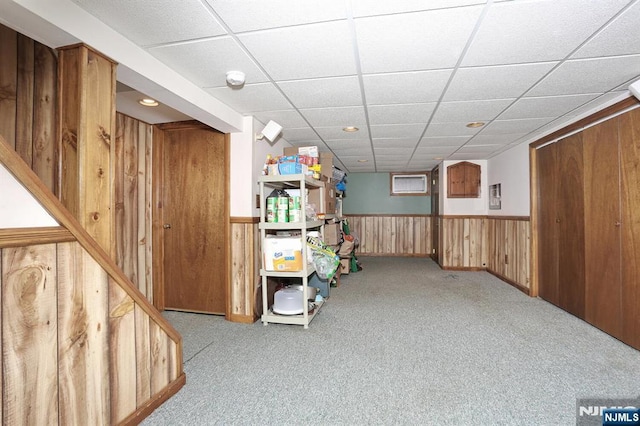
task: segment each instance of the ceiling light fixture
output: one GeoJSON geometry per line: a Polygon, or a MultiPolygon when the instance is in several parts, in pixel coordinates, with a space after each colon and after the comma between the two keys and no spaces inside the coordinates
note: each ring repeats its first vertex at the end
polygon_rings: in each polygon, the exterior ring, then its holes
{"type": "Polygon", "coordinates": [[[467,124],[466,123],[466,127],[471,128],[478,128],[483,126],[487,123],[480,121],[476,121],[478,122],[471,122],[467,124]]]}
{"type": "Polygon", "coordinates": [[[241,71],[230,71],[226,73],[226,80],[228,85],[232,87],[237,88],[243,86],[245,82],[245,73],[241,71]]]}
{"type": "Polygon", "coordinates": [[[366,159],[358,159],[357,162],[361,163],[365,163],[369,161],[366,159]]]}
{"type": "Polygon", "coordinates": [[[341,129],[345,132],[356,132],[360,129],[354,126],[348,126],[341,129]]]}
{"type": "Polygon", "coordinates": [[[149,107],[155,107],[159,105],[158,101],[155,100],[150,98],[142,98],[144,99],[139,99],[139,104],[149,107]]]}

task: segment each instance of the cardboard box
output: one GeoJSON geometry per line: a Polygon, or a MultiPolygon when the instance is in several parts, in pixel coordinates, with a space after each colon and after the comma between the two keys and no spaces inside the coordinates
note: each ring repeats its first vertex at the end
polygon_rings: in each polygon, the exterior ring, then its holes
{"type": "Polygon", "coordinates": [[[341,235],[340,224],[338,223],[332,223],[328,224],[325,224],[324,229],[324,244],[331,246],[339,244],[340,239],[341,235]]]}
{"type": "Polygon", "coordinates": [[[264,241],[264,246],[263,251],[264,255],[263,264],[265,270],[282,272],[295,271],[300,271],[303,269],[302,248],[302,241],[300,237],[290,237],[268,236],[264,241]]]}
{"type": "Polygon", "coordinates": [[[349,274],[350,270],[350,258],[348,259],[340,259],[340,263],[341,273],[343,275],[349,274]]]}
{"type": "Polygon", "coordinates": [[[321,189],[311,189],[308,196],[307,203],[315,205],[316,209],[316,213],[335,214],[336,209],[335,192],[335,188],[330,183],[325,183],[325,188],[321,189]]]}
{"type": "MultiPolygon", "coordinates": [[[[331,178],[333,175],[333,154],[329,152],[319,152],[319,162],[322,166],[321,175],[331,178]]],[[[313,151],[313,147],[285,147],[283,150],[283,155],[286,156],[296,155],[302,152],[305,153],[309,151],[313,151]]]]}

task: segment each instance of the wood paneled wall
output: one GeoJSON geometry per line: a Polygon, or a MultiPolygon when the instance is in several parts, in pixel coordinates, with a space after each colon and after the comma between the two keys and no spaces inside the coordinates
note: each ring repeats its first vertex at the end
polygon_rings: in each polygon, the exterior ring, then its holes
{"type": "Polygon", "coordinates": [[[54,191],[57,177],[56,168],[56,138],[57,59],[53,50],[0,24],[0,134],[5,140],[33,170],[51,191],[54,191]]]}
{"type": "Polygon", "coordinates": [[[351,232],[357,235],[360,241],[359,246],[356,250],[358,255],[383,256],[404,256],[427,257],[431,255],[431,215],[347,215],[351,232]]]}
{"type": "Polygon", "coordinates": [[[0,282],[2,290],[2,366],[4,386],[2,392],[3,424],[117,424],[146,404],[182,375],[177,345],[119,285],[76,241],[0,248],[1,269],[0,282]]]}
{"type": "Polygon", "coordinates": [[[485,269],[488,261],[487,232],[487,218],[483,216],[441,216],[441,266],[445,269],[461,269],[476,270],[485,269]]]}
{"type": "Polygon", "coordinates": [[[529,295],[530,283],[530,225],[528,217],[443,216],[440,217],[442,230],[441,241],[441,265],[443,269],[464,270],[486,270],[529,295]]]}
{"type": "Polygon", "coordinates": [[[488,259],[487,270],[501,279],[510,283],[525,293],[530,295],[530,222],[528,217],[489,217],[487,221],[488,229],[488,259]]]}
{"type": "Polygon", "coordinates": [[[251,323],[257,320],[255,313],[255,290],[259,282],[260,252],[258,222],[260,218],[247,218],[231,217],[231,259],[229,293],[230,305],[228,321],[251,323]]]}
{"type": "Polygon", "coordinates": [[[153,126],[119,113],[116,116],[116,128],[114,166],[115,243],[116,254],[115,261],[126,275],[150,301],[153,301],[152,258],[152,184],[151,173],[153,126]]]}

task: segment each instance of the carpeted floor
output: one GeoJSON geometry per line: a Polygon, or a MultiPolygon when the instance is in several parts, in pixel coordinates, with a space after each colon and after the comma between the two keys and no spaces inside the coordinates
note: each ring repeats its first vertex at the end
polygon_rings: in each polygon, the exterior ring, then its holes
{"type": "Polygon", "coordinates": [[[302,326],[254,323],[250,325],[227,322],[221,317],[167,311],[166,316],[184,337],[185,387],[144,421],[145,425],[416,425],[572,425],[576,423],[576,398],[634,398],[640,396],[640,353],[543,300],[531,298],[485,272],[442,271],[429,259],[362,257],[363,271],[344,276],[340,288],[331,288],[331,297],[306,331],[302,326]]]}

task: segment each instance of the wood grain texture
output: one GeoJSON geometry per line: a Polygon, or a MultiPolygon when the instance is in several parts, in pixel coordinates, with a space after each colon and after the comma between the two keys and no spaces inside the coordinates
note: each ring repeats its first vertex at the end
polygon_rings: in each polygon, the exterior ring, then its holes
{"type": "Polygon", "coordinates": [[[231,267],[230,290],[230,301],[231,307],[228,319],[235,322],[253,322],[258,319],[254,314],[254,308],[255,300],[254,296],[256,283],[259,283],[259,269],[256,269],[258,258],[257,254],[256,235],[258,232],[257,224],[252,221],[243,221],[239,223],[231,223],[231,267]]]}
{"type": "Polygon", "coordinates": [[[135,302],[113,280],[109,280],[108,291],[109,301],[109,317],[108,321],[109,331],[109,353],[110,397],[111,421],[117,424],[137,409],[137,370],[136,347],[136,333],[135,302]]]}
{"type": "Polygon", "coordinates": [[[615,118],[603,122],[596,126],[588,128],[583,131],[584,186],[585,280],[585,312],[584,319],[602,330],[619,338],[621,337],[621,268],[620,233],[621,227],[616,225],[621,222],[620,212],[619,155],[618,131],[619,119],[615,118]]]}
{"type": "Polygon", "coordinates": [[[530,282],[529,272],[530,256],[530,223],[520,218],[516,219],[495,217],[487,218],[487,233],[488,249],[486,250],[488,258],[487,263],[487,270],[497,276],[529,294],[530,282]]]}
{"type": "Polygon", "coordinates": [[[347,215],[351,232],[359,238],[360,242],[357,251],[358,255],[383,256],[404,256],[425,257],[431,255],[431,217],[424,215],[403,215],[399,216],[391,215],[347,215]]]}
{"type": "Polygon", "coordinates": [[[57,295],[55,283],[56,277],[56,244],[48,244],[33,247],[7,248],[1,250],[2,316],[3,402],[4,412],[3,424],[58,424],[57,318],[56,301],[57,295]]]}
{"type": "Polygon", "coordinates": [[[36,245],[54,242],[66,242],[75,241],[75,237],[66,229],[62,227],[40,227],[36,228],[22,228],[0,229],[0,248],[9,247],[22,247],[32,245],[36,245]]]}
{"type": "Polygon", "coordinates": [[[0,25],[0,67],[0,134],[13,149],[16,149],[17,98],[17,78],[16,71],[18,68],[18,36],[16,32],[7,27],[0,25]]]}
{"type": "Polygon", "coordinates": [[[487,256],[484,252],[488,249],[486,225],[487,218],[483,216],[477,217],[442,217],[441,228],[442,259],[440,265],[444,268],[467,268],[482,269],[486,268],[487,256]]]}
{"type": "Polygon", "coordinates": [[[17,82],[16,93],[16,144],[15,148],[18,153],[29,166],[33,168],[33,142],[34,102],[34,68],[35,64],[34,53],[34,40],[20,34],[17,34],[17,73],[16,78],[17,82]]]}
{"type": "Polygon", "coordinates": [[[620,140],[621,162],[620,166],[621,186],[621,217],[622,237],[621,241],[622,269],[621,275],[622,307],[622,335],[625,342],[640,350],[640,310],[637,305],[640,300],[640,179],[640,110],[636,109],[620,117],[620,140]]]}
{"type": "Polygon", "coordinates": [[[58,306],[59,335],[58,349],[59,367],[60,423],[65,424],[110,424],[110,385],[108,339],[108,276],[86,253],[77,243],[63,243],[59,245],[58,268],[58,306]]]}
{"type": "Polygon", "coordinates": [[[151,322],[150,318],[138,304],[134,304],[136,338],[135,343],[136,375],[136,406],[139,408],[144,406],[152,396],[151,389],[151,358],[150,335],[150,326],[151,322]]]}
{"type": "Polygon", "coordinates": [[[149,327],[150,355],[150,388],[152,396],[161,391],[170,383],[172,369],[170,363],[169,352],[169,340],[156,323],[151,322],[149,327]]]}

